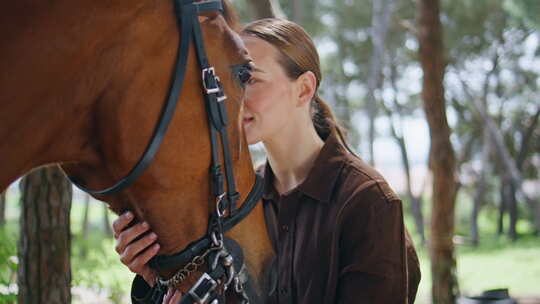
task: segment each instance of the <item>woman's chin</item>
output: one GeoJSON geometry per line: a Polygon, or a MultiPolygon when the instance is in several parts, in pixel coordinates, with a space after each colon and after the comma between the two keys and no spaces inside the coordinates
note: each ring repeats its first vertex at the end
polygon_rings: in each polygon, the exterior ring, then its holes
{"type": "Polygon", "coordinates": [[[246,133],[246,140],[248,144],[249,145],[253,145],[259,143],[261,141],[258,137],[254,136],[250,136],[250,134],[248,133],[246,133]]]}
{"type": "Polygon", "coordinates": [[[257,143],[260,141],[255,134],[253,134],[251,127],[248,122],[248,124],[243,125],[245,137],[248,144],[248,145],[252,145],[257,143]]]}
{"type": "Polygon", "coordinates": [[[248,145],[253,145],[258,143],[260,141],[254,140],[250,140],[248,137],[247,140],[248,145]]]}

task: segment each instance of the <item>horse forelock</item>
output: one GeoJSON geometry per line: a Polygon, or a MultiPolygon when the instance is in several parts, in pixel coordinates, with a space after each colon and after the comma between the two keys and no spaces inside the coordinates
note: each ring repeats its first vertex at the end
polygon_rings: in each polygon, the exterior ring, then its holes
{"type": "Polygon", "coordinates": [[[238,31],[239,31],[240,27],[240,24],[238,14],[229,0],[222,0],[224,9],[223,14],[224,17],[228,24],[233,30],[238,31]]]}
{"type": "MultiPolygon", "coordinates": [[[[231,0],[221,0],[223,5],[223,10],[222,14],[229,27],[236,31],[240,31],[240,24],[238,15],[234,7],[230,1],[231,0]]],[[[198,0],[195,2],[203,2],[208,0],[198,0]]]]}

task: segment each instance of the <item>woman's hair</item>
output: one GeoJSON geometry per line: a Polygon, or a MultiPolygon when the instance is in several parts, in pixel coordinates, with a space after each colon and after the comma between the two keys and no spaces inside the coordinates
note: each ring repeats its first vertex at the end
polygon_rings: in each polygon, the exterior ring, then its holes
{"type": "MultiPolygon", "coordinates": [[[[269,43],[275,47],[279,53],[278,62],[283,68],[290,79],[295,80],[301,75],[308,71],[314,72],[317,82],[316,90],[318,89],[322,78],[319,56],[314,44],[312,40],[302,27],[295,23],[284,19],[267,18],[255,21],[246,25],[241,34],[252,35],[269,43]]],[[[324,141],[330,134],[334,134],[349,151],[352,152],[345,140],[345,130],[338,122],[328,104],[322,100],[316,91],[313,99],[311,102],[311,117],[317,133],[324,141]]]]}

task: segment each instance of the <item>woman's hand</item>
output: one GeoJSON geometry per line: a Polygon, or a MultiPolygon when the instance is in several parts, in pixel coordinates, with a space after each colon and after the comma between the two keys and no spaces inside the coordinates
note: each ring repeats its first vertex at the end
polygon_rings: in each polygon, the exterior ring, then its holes
{"type": "Polygon", "coordinates": [[[149,226],[147,222],[137,223],[127,229],[127,227],[134,217],[132,213],[128,211],[123,214],[113,222],[114,236],[116,240],[116,245],[115,249],[120,256],[120,261],[125,265],[133,272],[143,277],[147,283],[151,286],[155,285],[156,273],[146,264],[150,259],[156,255],[160,247],[157,242],[157,235],[149,230],[149,226]]]}
{"type": "Polygon", "coordinates": [[[181,291],[177,290],[168,289],[168,291],[163,299],[163,300],[162,304],[178,304],[180,301],[182,297],[181,291]]]}

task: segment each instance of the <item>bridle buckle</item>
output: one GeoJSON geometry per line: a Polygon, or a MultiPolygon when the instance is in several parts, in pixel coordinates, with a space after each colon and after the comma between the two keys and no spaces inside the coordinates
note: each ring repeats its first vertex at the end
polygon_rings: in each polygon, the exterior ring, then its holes
{"type": "Polygon", "coordinates": [[[188,294],[194,299],[196,303],[200,303],[201,304],[206,302],[210,296],[210,293],[217,287],[218,283],[211,277],[205,272],[199,279],[193,287],[189,290],[188,294]]]}
{"type": "Polygon", "coordinates": [[[219,86],[219,78],[216,76],[214,67],[210,67],[202,70],[202,79],[203,87],[207,95],[214,94],[216,94],[220,92],[221,88],[219,86]],[[213,80],[212,82],[207,84],[208,80],[213,80]],[[206,77],[211,77],[210,79],[206,77]],[[214,87],[210,86],[214,85],[214,87]]]}
{"type": "Polygon", "coordinates": [[[226,192],[223,192],[223,193],[216,197],[216,213],[219,218],[221,218],[224,216],[225,212],[225,208],[222,209],[222,204],[221,204],[226,194],[226,192]]]}

